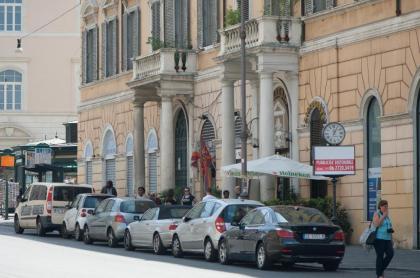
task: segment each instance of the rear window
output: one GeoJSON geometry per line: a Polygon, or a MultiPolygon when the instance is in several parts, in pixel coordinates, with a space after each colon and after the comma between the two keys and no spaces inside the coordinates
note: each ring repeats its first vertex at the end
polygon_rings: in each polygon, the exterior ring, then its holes
{"type": "Polygon", "coordinates": [[[317,210],[312,208],[296,207],[278,207],[273,209],[276,216],[277,222],[281,223],[285,223],[287,222],[292,225],[309,224],[307,223],[320,224],[330,224],[329,220],[324,214],[317,210]]]}
{"type": "Polygon", "coordinates": [[[222,213],[225,223],[230,223],[235,222],[239,223],[243,217],[247,214],[247,212],[257,207],[260,207],[257,205],[229,205],[224,209],[222,213]]]}
{"type": "Polygon", "coordinates": [[[127,201],[123,201],[120,206],[120,211],[126,213],[143,213],[149,209],[155,207],[155,205],[153,202],[143,201],[129,200],[127,201]]]}
{"type": "Polygon", "coordinates": [[[58,187],[54,187],[54,200],[57,201],[70,201],[72,202],[78,194],[87,193],[92,193],[92,189],[90,188],[84,187],[64,186],[56,186],[58,187]]]}
{"type": "Polygon", "coordinates": [[[87,197],[86,198],[83,207],[88,208],[96,208],[99,203],[103,200],[109,198],[109,196],[89,196],[87,197]]]}
{"type": "Polygon", "coordinates": [[[179,219],[183,217],[190,209],[191,208],[167,208],[169,209],[164,208],[166,209],[161,209],[159,217],[159,219],[179,219]]]}

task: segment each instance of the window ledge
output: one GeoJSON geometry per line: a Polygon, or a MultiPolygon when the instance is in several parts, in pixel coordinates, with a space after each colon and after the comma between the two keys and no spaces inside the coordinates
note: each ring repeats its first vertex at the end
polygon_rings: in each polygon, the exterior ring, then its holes
{"type": "Polygon", "coordinates": [[[110,81],[116,79],[117,79],[123,76],[128,75],[132,76],[132,69],[125,71],[108,77],[97,80],[87,83],[82,84],[80,87],[81,89],[91,87],[101,83],[110,81]]]}
{"type": "Polygon", "coordinates": [[[213,52],[213,51],[218,49],[219,47],[220,49],[220,42],[216,42],[218,43],[215,43],[211,45],[204,47],[200,47],[199,50],[200,48],[200,53],[208,53],[213,52]]]}

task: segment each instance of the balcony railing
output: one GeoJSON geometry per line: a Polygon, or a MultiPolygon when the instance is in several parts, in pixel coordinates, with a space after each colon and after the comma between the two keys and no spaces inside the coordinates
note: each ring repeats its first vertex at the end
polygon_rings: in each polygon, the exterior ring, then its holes
{"type": "MultiPolygon", "coordinates": [[[[271,16],[265,16],[247,21],[244,26],[246,35],[245,44],[246,42],[246,48],[250,48],[267,45],[268,46],[300,46],[301,38],[301,24],[299,19],[291,17],[271,16]]],[[[221,30],[221,50],[220,55],[224,55],[234,53],[239,51],[241,46],[240,31],[240,24],[238,24],[221,30]]]]}
{"type": "Polygon", "coordinates": [[[156,76],[160,74],[173,74],[194,73],[196,70],[196,53],[191,50],[180,50],[169,48],[163,48],[145,56],[139,56],[133,60],[133,80],[142,80],[147,78],[156,76]]]}

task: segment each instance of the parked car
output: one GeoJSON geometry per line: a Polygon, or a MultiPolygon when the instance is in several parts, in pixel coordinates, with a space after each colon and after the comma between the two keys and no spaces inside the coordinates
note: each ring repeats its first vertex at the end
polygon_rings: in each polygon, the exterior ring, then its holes
{"type": "Polygon", "coordinates": [[[61,231],[61,235],[66,238],[73,234],[76,240],[81,241],[83,238],[83,229],[88,215],[91,215],[100,202],[105,199],[113,197],[113,195],[103,194],[97,194],[85,193],[83,194],[79,194],[73,202],[69,207],[64,216],[61,231]]]}
{"type": "Polygon", "coordinates": [[[14,220],[15,233],[23,233],[24,229],[36,229],[38,236],[44,236],[46,232],[51,232],[55,230],[60,231],[64,216],[67,209],[66,206],[70,204],[79,193],[92,193],[93,189],[91,185],[81,185],[61,183],[34,183],[28,187],[24,194],[17,199],[19,199],[19,203],[15,211],[14,220]]]}
{"type": "Polygon", "coordinates": [[[116,197],[103,200],[93,212],[86,220],[84,227],[84,241],[86,244],[90,244],[94,241],[107,241],[110,247],[116,247],[118,243],[123,240],[125,231],[127,227],[127,225],[134,221],[139,220],[148,209],[156,206],[154,202],[149,199],[143,198],[123,198],[116,197]]]}
{"type": "Polygon", "coordinates": [[[231,222],[239,222],[248,211],[263,205],[259,202],[250,200],[236,199],[210,199],[196,204],[184,217],[182,222],[178,226],[175,231],[172,240],[172,254],[176,257],[181,257],[184,252],[191,252],[204,254],[205,259],[212,262],[217,256],[217,251],[220,235],[231,227],[231,222]]]}
{"type": "Polygon", "coordinates": [[[145,212],[140,221],[135,221],[128,225],[124,237],[124,245],[127,250],[132,250],[136,247],[144,247],[153,248],[155,254],[162,254],[165,250],[171,246],[173,232],[181,221],[183,216],[191,209],[191,206],[173,205],[164,205],[158,207],[152,208],[145,212]]]}
{"type": "Polygon", "coordinates": [[[297,262],[321,263],[326,271],[336,271],[345,253],[344,234],[340,227],[332,223],[326,216],[316,209],[297,206],[274,206],[272,207],[263,207],[252,210],[244,217],[238,225],[222,235],[219,242],[219,259],[222,264],[229,264],[232,260],[247,261],[255,261],[258,269],[265,269],[275,262],[281,262],[286,266],[291,266],[297,262]]]}

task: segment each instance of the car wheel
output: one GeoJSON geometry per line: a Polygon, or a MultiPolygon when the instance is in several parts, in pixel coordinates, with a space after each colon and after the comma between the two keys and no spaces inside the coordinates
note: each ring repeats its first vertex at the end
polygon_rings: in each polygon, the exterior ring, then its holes
{"type": "Polygon", "coordinates": [[[68,239],[70,235],[69,234],[67,230],[66,224],[63,222],[61,226],[60,235],[61,233],[62,238],[67,239],[68,239]]]}
{"type": "Polygon", "coordinates": [[[329,263],[324,263],[323,266],[324,270],[329,271],[335,271],[337,270],[339,266],[339,262],[327,262],[329,263]]]}
{"type": "Polygon", "coordinates": [[[45,236],[45,230],[40,219],[38,217],[36,224],[36,229],[37,235],[42,237],[45,236]]]}
{"type": "Polygon", "coordinates": [[[162,254],[164,252],[164,248],[159,234],[157,233],[155,233],[153,237],[153,249],[155,254],[158,255],[162,254]]]}
{"type": "Polygon", "coordinates": [[[16,234],[22,234],[24,231],[24,229],[20,227],[20,224],[18,216],[15,216],[14,221],[14,229],[16,234]]]}
{"type": "Polygon", "coordinates": [[[79,224],[76,224],[75,230],[74,234],[75,240],[80,241],[83,239],[83,232],[80,228],[79,224]]]}
{"type": "Polygon", "coordinates": [[[89,234],[89,230],[88,226],[85,226],[83,236],[83,240],[85,244],[92,244],[93,241],[92,240],[89,234]]]}
{"type": "Polygon", "coordinates": [[[113,248],[117,246],[118,242],[117,238],[116,238],[114,233],[112,229],[109,229],[107,235],[107,237],[108,241],[107,239],[108,246],[113,248]]]}
{"type": "Polygon", "coordinates": [[[183,252],[182,250],[181,243],[177,235],[176,234],[173,238],[172,243],[172,252],[173,256],[179,258],[183,256],[183,252]]]}
{"type": "Polygon", "coordinates": [[[220,242],[219,247],[219,262],[224,265],[226,265],[230,264],[230,261],[227,247],[227,243],[225,239],[224,239],[220,242]]]}
{"type": "Polygon", "coordinates": [[[256,264],[259,270],[264,270],[268,269],[271,265],[269,258],[268,258],[266,250],[263,243],[259,243],[256,252],[256,264]]]}
{"type": "Polygon", "coordinates": [[[132,241],[130,232],[127,230],[126,229],[124,236],[124,246],[125,250],[129,251],[133,251],[135,249],[133,245],[132,246],[132,241]]]}
{"type": "Polygon", "coordinates": [[[208,237],[205,241],[204,248],[204,254],[205,260],[210,262],[215,260],[216,258],[216,250],[215,250],[211,241],[208,237]]]}

